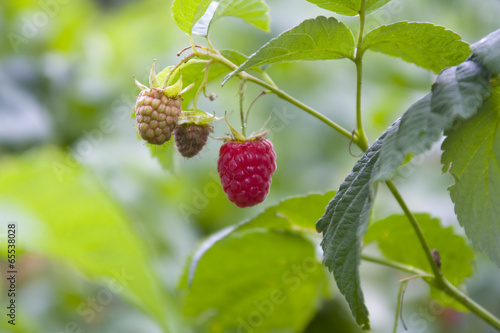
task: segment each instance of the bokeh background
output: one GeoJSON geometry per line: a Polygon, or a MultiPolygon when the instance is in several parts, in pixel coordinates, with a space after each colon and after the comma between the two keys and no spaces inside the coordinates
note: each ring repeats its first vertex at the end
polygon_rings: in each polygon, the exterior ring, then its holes
{"type": "MultiPolygon", "coordinates": [[[[278,172],[274,175],[271,192],[263,205],[240,210],[228,202],[217,180],[216,163],[220,142],[211,140],[200,156],[187,160],[176,154],[168,171],[164,169],[136,134],[131,113],[138,90],[133,83],[132,75],[146,83],[152,60],[157,58],[157,69],[176,63],[178,51],[189,44],[188,37],[177,29],[171,17],[169,0],[3,0],[0,5],[0,244],[4,248],[7,223],[18,223],[18,326],[7,325],[5,315],[6,288],[5,277],[7,264],[2,250],[1,332],[146,332],[161,332],[161,328],[150,315],[151,309],[140,308],[131,296],[117,292],[87,323],[85,311],[107,282],[98,276],[109,263],[129,259],[151,269],[161,288],[155,292],[174,300],[169,306],[184,330],[196,332],[195,322],[182,318],[176,288],[188,259],[202,239],[225,227],[242,221],[287,197],[336,189],[357,159],[348,153],[348,142],[316,119],[271,95],[260,98],[252,108],[249,130],[258,130],[269,117],[274,128],[270,135],[278,156],[278,172]],[[126,245],[113,238],[113,223],[117,218],[126,223],[130,237],[140,239],[147,255],[141,257],[126,245]],[[106,247],[90,260],[71,244],[91,243],[96,239],[105,240],[106,247]],[[59,239],[47,238],[47,229],[39,220],[52,221],[64,230],[59,239]],[[64,223],[77,221],[76,226],[94,225],[91,233],[64,229],[64,223]],[[49,166],[54,173],[41,172],[49,166]],[[198,195],[208,189],[210,196],[198,195]]],[[[364,118],[371,142],[414,102],[429,91],[435,75],[400,60],[369,52],[366,56],[363,104],[364,118]]],[[[279,87],[348,128],[354,125],[355,69],[351,62],[339,60],[327,62],[275,64],[267,70],[279,87]]],[[[367,18],[367,29],[401,20],[433,22],[455,31],[470,43],[499,28],[500,4],[499,0],[395,0],[391,7],[382,9],[367,18]]],[[[397,182],[413,211],[429,212],[460,232],[446,188],[453,182],[450,177],[440,173],[440,150],[438,144],[431,152],[407,165],[398,175],[397,182]]],[[[220,49],[231,48],[249,55],[274,36],[308,18],[332,14],[302,0],[268,0],[272,17],[271,34],[256,30],[238,19],[224,18],[214,24],[211,41],[220,49]]],[[[428,297],[428,288],[423,282],[411,281],[406,294],[404,312],[409,332],[494,332],[473,316],[450,310],[435,312],[428,297]]],[[[360,269],[374,332],[387,332],[392,326],[400,275],[386,268],[364,263],[360,269]]],[[[494,314],[500,315],[499,269],[478,253],[473,277],[467,280],[466,291],[494,314]]],[[[331,296],[321,303],[306,332],[358,332],[342,297],[333,289],[331,296]]],[[[218,97],[214,102],[201,97],[199,108],[220,116],[227,111],[235,124],[238,119],[237,80],[232,80],[222,88],[218,80],[208,86],[218,97]]],[[[400,212],[394,200],[381,187],[373,219],[400,212]]],[[[356,18],[337,16],[355,32],[357,28],[356,18]]],[[[213,137],[223,137],[228,130],[223,123],[218,123],[213,137]]],[[[247,105],[261,90],[248,84],[247,105]]]]}

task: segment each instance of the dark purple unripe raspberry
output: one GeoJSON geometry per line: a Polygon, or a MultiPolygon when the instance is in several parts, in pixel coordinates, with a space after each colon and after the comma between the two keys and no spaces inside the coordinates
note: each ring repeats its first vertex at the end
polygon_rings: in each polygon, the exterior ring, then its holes
{"type": "Polygon", "coordinates": [[[206,144],[208,138],[210,133],[213,132],[213,126],[205,124],[186,123],[177,126],[174,130],[174,137],[177,148],[181,155],[188,158],[192,157],[198,154],[206,144]]]}
{"type": "Polygon", "coordinates": [[[162,89],[151,88],[142,90],[137,99],[135,107],[135,111],[138,131],[141,137],[150,144],[161,145],[170,139],[181,112],[181,98],[172,98],[165,95],[162,89]]]}
{"type": "Polygon", "coordinates": [[[273,149],[272,143],[266,139],[258,139],[253,141],[231,141],[224,143],[220,149],[218,163],[218,171],[224,191],[227,195],[229,200],[241,208],[253,206],[264,201],[269,191],[272,179],[270,178],[277,168],[276,161],[276,155],[273,149]]]}

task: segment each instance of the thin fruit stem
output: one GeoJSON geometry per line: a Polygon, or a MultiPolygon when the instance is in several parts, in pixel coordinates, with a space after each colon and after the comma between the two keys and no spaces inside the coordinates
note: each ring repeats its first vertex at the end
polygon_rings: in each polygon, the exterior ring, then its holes
{"type": "Polygon", "coordinates": [[[403,304],[404,293],[405,293],[407,285],[409,281],[409,279],[405,279],[401,281],[400,287],[398,293],[398,294],[395,317],[393,329],[393,333],[397,333],[397,328],[399,319],[401,316],[401,321],[406,331],[407,329],[402,316],[403,304]]]}
{"type": "Polygon", "coordinates": [[[362,66],[363,50],[363,38],[365,22],[365,10],[366,0],[361,0],[361,8],[359,14],[360,21],[357,47],[354,62],[356,66],[357,79],[356,90],[356,132],[358,140],[357,145],[364,151],[368,150],[369,145],[368,141],[362,122],[361,99],[362,93],[362,72],[363,64],[362,66]]]}
{"type": "Polygon", "coordinates": [[[393,268],[409,273],[422,277],[431,278],[433,277],[428,273],[413,266],[404,264],[399,262],[384,258],[378,258],[370,256],[371,255],[362,254],[360,259],[370,262],[375,263],[389,267],[393,268]]]}
{"type": "Polygon", "coordinates": [[[196,53],[192,53],[185,57],[171,69],[165,78],[165,79],[162,86],[166,86],[168,83],[171,77],[175,71],[176,70],[183,64],[187,62],[189,60],[193,58],[198,55],[196,53]]]}
{"type": "Polygon", "coordinates": [[[209,60],[205,67],[205,71],[203,80],[200,85],[194,97],[193,102],[193,110],[197,110],[197,104],[198,98],[200,94],[203,90],[205,86],[208,79],[209,72],[209,68],[210,66],[213,62],[213,60],[209,60]]]}
{"type": "Polygon", "coordinates": [[[239,100],[240,116],[242,132],[243,135],[246,139],[246,133],[245,114],[243,108],[244,96],[246,83],[246,79],[241,79],[240,82],[239,93],[238,91],[239,96],[239,100]]]}
{"type": "Polygon", "coordinates": [[[251,109],[254,104],[260,97],[265,95],[266,94],[270,92],[266,91],[262,91],[251,103],[247,110],[245,118],[245,123],[249,122],[248,121],[248,119],[249,113],[251,109]]]}

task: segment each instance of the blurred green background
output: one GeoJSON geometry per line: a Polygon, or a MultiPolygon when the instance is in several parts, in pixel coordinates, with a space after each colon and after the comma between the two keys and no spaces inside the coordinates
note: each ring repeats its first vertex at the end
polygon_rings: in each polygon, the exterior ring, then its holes
{"type": "MultiPolygon", "coordinates": [[[[0,3],[0,230],[2,254],[8,223],[17,222],[18,256],[18,326],[5,324],[6,284],[3,280],[0,332],[151,332],[162,332],[157,319],[165,308],[180,333],[198,325],[194,320],[182,318],[177,287],[186,262],[200,240],[222,228],[244,220],[289,196],[336,189],[357,159],[348,154],[348,141],[314,118],[271,95],[264,96],[253,106],[249,128],[257,131],[269,116],[274,127],[270,134],[279,160],[268,199],[259,206],[242,210],[228,202],[217,179],[216,162],[220,142],[211,140],[200,156],[187,160],[176,154],[171,170],[164,170],[136,134],[131,114],[138,90],[133,83],[132,75],[146,83],[152,60],[157,58],[157,69],[178,62],[177,51],[190,44],[187,36],[178,30],[170,16],[170,0],[5,0],[0,3]],[[128,273],[136,276],[123,293],[102,291],[113,282],[101,277],[128,273]],[[126,272],[110,272],[112,265],[124,267],[126,272]],[[105,299],[105,305],[91,306],[94,299],[105,299]]],[[[355,67],[349,62],[340,60],[328,62],[276,64],[267,70],[279,87],[348,128],[354,125],[355,67]]],[[[372,53],[366,55],[363,106],[365,123],[371,141],[429,89],[436,75],[395,59],[372,53]]],[[[367,18],[367,29],[402,20],[430,22],[448,27],[471,43],[498,28],[499,0],[397,0],[367,18]]],[[[249,55],[274,36],[308,18],[330,13],[304,1],[268,0],[272,18],[271,34],[265,34],[234,18],[223,18],[213,26],[212,41],[219,49],[232,48],[249,55]]],[[[407,165],[397,180],[412,209],[439,216],[445,225],[458,226],[446,188],[453,181],[440,173],[439,144],[431,152],[407,165]]],[[[405,310],[409,332],[488,332],[492,331],[476,318],[450,310],[433,316],[425,283],[412,281],[407,291],[405,310]]],[[[392,327],[399,275],[384,268],[363,263],[361,274],[374,331],[383,332],[392,327]]],[[[476,275],[467,282],[468,293],[492,312],[500,315],[500,287],[497,268],[478,254],[476,275]]],[[[318,305],[318,310],[306,332],[358,332],[341,296],[333,290],[331,298],[318,305]]],[[[201,97],[199,108],[220,116],[227,111],[235,124],[238,118],[237,81],[232,79],[222,89],[216,80],[207,87],[219,97],[213,102],[201,97]]],[[[382,187],[374,213],[375,220],[400,211],[382,187]]],[[[248,83],[247,105],[261,90],[248,83]]],[[[336,16],[356,32],[356,18],[336,16]]],[[[228,129],[219,122],[213,136],[222,137],[228,129]]],[[[8,264],[3,253],[0,265],[5,276],[8,264]]]]}

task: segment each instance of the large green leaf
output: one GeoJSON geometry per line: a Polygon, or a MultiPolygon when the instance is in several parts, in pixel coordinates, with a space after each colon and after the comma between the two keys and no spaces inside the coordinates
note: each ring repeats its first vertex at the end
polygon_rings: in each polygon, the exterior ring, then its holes
{"type": "Polygon", "coordinates": [[[382,181],[388,180],[396,169],[404,163],[409,157],[429,150],[434,142],[438,141],[443,130],[452,126],[457,120],[467,118],[475,114],[483,101],[490,93],[489,78],[490,74],[474,61],[466,61],[458,66],[445,69],[438,77],[433,87],[433,92],[427,95],[409,108],[401,118],[397,130],[389,133],[383,144],[379,162],[372,179],[382,181]]]}
{"type": "Polygon", "coordinates": [[[285,330],[302,331],[315,312],[317,301],[323,286],[324,276],[321,264],[316,260],[314,245],[302,236],[294,233],[260,228],[233,232],[208,249],[198,263],[191,286],[188,291],[184,310],[187,315],[197,317],[199,321],[206,321],[205,330],[209,332],[267,332],[285,330]],[[207,317],[206,309],[213,309],[207,317]]]}
{"type": "Polygon", "coordinates": [[[179,28],[184,32],[191,36],[193,27],[196,23],[203,15],[206,11],[212,1],[213,0],[174,0],[172,6],[172,16],[174,21],[179,28]]]}
{"type": "Polygon", "coordinates": [[[446,67],[457,65],[465,60],[470,54],[469,46],[466,42],[462,41],[460,36],[454,32],[446,29],[441,26],[436,26],[430,23],[406,22],[400,22],[379,27],[369,32],[363,39],[363,50],[370,50],[383,53],[392,56],[400,58],[423,68],[431,70],[437,73],[446,67]]]}
{"type": "MultiPolygon", "coordinates": [[[[475,257],[465,238],[454,233],[452,227],[443,228],[438,218],[432,218],[427,214],[414,214],[430,248],[438,250],[441,260],[441,270],[444,276],[453,284],[457,286],[463,283],[464,279],[472,275],[472,269],[471,262],[475,257]]],[[[423,252],[417,236],[411,227],[405,215],[394,215],[376,222],[370,226],[364,239],[364,243],[377,242],[382,252],[387,258],[419,268],[432,274],[432,270],[426,256],[423,252]]],[[[456,306],[455,302],[449,297],[443,297],[436,288],[431,288],[431,296],[440,301],[446,306],[456,306]]]]}
{"type": "Polygon", "coordinates": [[[284,32],[264,45],[245,62],[224,79],[223,83],[240,72],[252,67],[279,62],[295,61],[300,60],[320,60],[337,59],[345,57],[353,59],[355,47],[354,38],[349,28],[334,18],[327,18],[320,16],[314,19],[310,19],[306,20],[290,30],[284,32]]]}
{"type": "MultiPolygon", "coordinates": [[[[351,16],[358,15],[361,9],[362,4],[362,0],[306,0],[322,8],[335,12],[339,14],[351,16]]],[[[366,0],[365,8],[365,12],[368,13],[378,9],[388,3],[391,0],[366,0]]]]}
{"type": "Polygon", "coordinates": [[[324,208],[334,195],[335,191],[330,191],[324,194],[311,194],[304,196],[299,196],[286,199],[274,206],[269,207],[255,217],[249,220],[222,230],[208,238],[199,248],[194,255],[189,268],[187,284],[191,283],[198,263],[208,249],[232,233],[244,230],[264,228],[269,230],[308,231],[314,230],[315,222],[320,218],[324,211],[324,208]]]}
{"type": "Polygon", "coordinates": [[[500,29],[491,33],[479,41],[470,46],[473,52],[473,59],[479,62],[495,75],[498,75],[500,72],[500,29]]]}
{"type": "Polygon", "coordinates": [[[122,212],[103,190],[91,174],[80,166],[70,157],[53,148],[31,153],[23,157],[5,157],[0,160],[0,204],[18,210],[18,224],[20,229],[31,235],[26,250],[33,253],[37,253],[75,268],[89,278],[94,280],[111,279],[117,290],[123,289],[130,299],[166,327],[171,317],[167,308],[167,297],[149,264],[148,253],[142,240],[132,228],[122,212]],[[27,215],[36,225],[24,228],[27,215]]]}
{"type": "Polygon", "coordinates": [[[476,115],[445,133],[447,137],[442,146],[444,152],[442,156],[443,172],[448,170],[455,180],[455,184],[449,188],[450,194],[455,206],[455,212],[468,237],[476,247],[487,254],[490,259],[500,266],[500,128],[500,88],[497,87],[476,115]]]}
{"type": "Polygon", "coordinates": [[[364,297],[361,289],[358,268],[360,262],[361,248],[361,241],[366,231],[376,191],[376,183],[372,178],[378,162],[383,142],[389,133],[397,130],[398,121],[383,133],[363,155],[354,166],[351,172],[342,183],[336,195],[328,205],[325,213],[318,221],[316,225],[318,232],[323,232],[323,238],[321,245],[324,251],[324,257],[323,262],[334,275],[338,287],[348,302],[352,313],[357,323],[365,328],[369,329],[368,311],[364,303],[364,297]]]}
{"type": "Polygon", "coordinates": [[[384,181],[389,180],[394,171],[405,162],[408,156],[422,153],[431,148],[431,145],[441,137],[442,130],[428,123],[431,111],[430,103],[432,94],[428,94],[410,107],[401,118],[396,130],[390,132],[384,141],[382,147],[379,161],[374,171],[373,180],[384,181]]]}
{"type": "Polygon", "coordinates": [[[227,16],[238,17],[252,25],[267,32],[270,30],[270,23],[269,8],[263,0],[222,0],[218,2],[216,1],[209,6],[207,11],[199,21],[193,26],[193,34],[207,37],[211,24],[220,18],[227,16]]]}
{"type": "Polygon", "coordinates": [[[480,65],[473,61],[467,61],[457,66],[444,69],[438,76],[435,83],[432,88],[432,93],[431,106],[432,116],[428,121],[433,125],[445,130],[450,128],[457,119],[466,119],[474,115],[482,104],[485,98],[489,97],[490,91],[489,80],[492,75],[480,65]]]}

